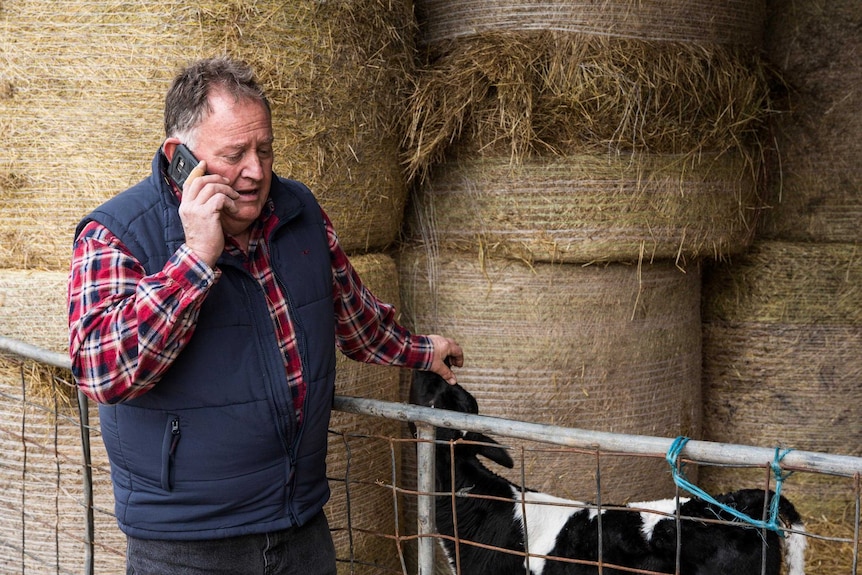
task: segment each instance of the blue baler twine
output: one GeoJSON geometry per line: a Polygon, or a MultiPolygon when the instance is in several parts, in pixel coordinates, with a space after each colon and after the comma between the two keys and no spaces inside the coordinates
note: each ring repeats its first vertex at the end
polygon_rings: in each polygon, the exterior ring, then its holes
{"type": "Polygon", "coordinates": [[[669,447],[666,458],[671,468],[672,475],[676,485],[697,497],[722,509],[733,516],[755,527],[768,529],[776,532],[783,537],[784,533],[779,524],[779,506],[781,489],[784,481],[792,472],[783,474],[779,463],[791,450],[780,451],[779,447],[775,449],[775,456],[771,465],[776,485],[770,504],[768,521],[759,520],[752,517],[718,501],[700,488],[695,485],[688,480],[682,470],[684,464],[677,465],[679,455],[690,438],[679,435],[669,447]]]}

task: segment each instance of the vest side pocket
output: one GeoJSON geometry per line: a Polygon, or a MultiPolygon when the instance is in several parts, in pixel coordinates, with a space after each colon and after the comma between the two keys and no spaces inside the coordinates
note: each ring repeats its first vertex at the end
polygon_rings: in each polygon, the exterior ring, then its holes
{"type": "Polygon", "coordinates": [[[174,460],[176,449],[180,439],[180,420],[178,415],[168,414],[166,426],[162,444],[161,487],[166,491],[171,491],[173,486],[173,474],[174,460]]]}

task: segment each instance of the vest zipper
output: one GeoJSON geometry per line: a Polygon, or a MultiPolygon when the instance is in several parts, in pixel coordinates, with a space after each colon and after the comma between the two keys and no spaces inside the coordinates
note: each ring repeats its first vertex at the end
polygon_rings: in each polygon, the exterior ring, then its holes
{"type": "MultiPolygon", "coordinates": [[[[296,465],[295,445],[301,435],[293,402],[289,399],[291,393],[287,386],[284,375],[284,360],[279,352],[279,358],[277,376],[270,375],[269,385],[275,386],[280,384],[284,386],[284,390],[271,389],[275,411],[281,421],[285,415],[289,420],[291,429],[285,430],[279,426],[282,431],[283,442],[290,467],[285,486],[286,491],[285,502],[286,510],[293,524],[297,524],[298,518],[293,508],[292,499],[295,488],[294,480],[296,465]],[[281,403],[278,399],[279,395],[286,395],[288,400],[288,409],[283,409],[281,403]]],[[[275,279],[283,293],[288,307],[288,312],[294,324],[303,373],[307,364],[299,343],[304,342],[304,338],[300,336],[301,328],[295,315],[295,310],[289,294],[281,280],[276,275],[275,279]]],[[[264,302],[268,301],[265,289],[252,277],[253,282],[259,292],[263,296],[264,302]]],[[[269,306],[265,303],[264,311],[269,319],[269,306]]],[[[272,335],[278,337],[274,325],[272,335]]],[[[261,341],[261,345],[264,346],[270,343],[261,341]]],[[[251,277],[245,269],[241,270],[251,277]]],[[[247,289],[247,297],[251,297],[247,289]]],[[[273,325],[270,319],[269,325],[273,325]]]]}
{"type": "MultiPolygon", "coordinates": [[[[296,448],[302,435],[302,430],[299,424],[295,407],[292,403],[291,422],[297,431],[288,449],[288,457],[291,465],[287,482],[288,490],[286,503],[287,510],[293,524],[298,524],[298,518],[294,510],[293,498],[295,490],[296,456],[296,448]]],[[[301,321],[296,312],[290,293],[282,280],[274,273],[275,279],[281,290],[287,304],[289,316],[293,324],[303,377],[308,373],[308,368],[305,333],[301,321]]],[[[305,403],[309,400],[309,391],[306,381],[305,403]]]]}
{"type": "Polygon", "coordinates": [[[165,433],[165,437],[163,443],[163,457],[161,475],[161,484],[163,489],[167,491],[171,491],[173,486],[173,480],[172,475],[176,451],[181,434],[179,417],[174,415],[170,415],[170,420],[165,433]]]}

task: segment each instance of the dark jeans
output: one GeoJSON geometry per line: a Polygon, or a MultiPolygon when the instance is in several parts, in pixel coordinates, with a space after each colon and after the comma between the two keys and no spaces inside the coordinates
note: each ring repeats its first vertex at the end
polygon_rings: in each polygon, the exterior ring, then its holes
{"type": "Polygon", "coordinates": [[[127,575],[330,575],[336,574],[335,551],[326,516],[322,512],[304,526],[271,533],[235,537],[226,539],[199,541],[178,541],[146,540],[129,537],[127,547],[127,575]]]}

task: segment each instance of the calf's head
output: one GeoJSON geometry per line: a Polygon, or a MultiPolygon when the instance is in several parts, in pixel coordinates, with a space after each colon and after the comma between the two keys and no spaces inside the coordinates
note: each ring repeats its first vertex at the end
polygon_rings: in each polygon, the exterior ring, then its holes
{"type": "MultiPolygon", "coordinates": [[[[451,385],[434,372],[416,370],[413,374],[413,378],[410,393],[410,402],[417,405],[470,414],[478,414],[478,405],[476,399],[459,384],[451,385]]],[[[470,443],[459,443],[456,449],[456,457],[460,459],[477,455],[481,455],[507,468],[514,468],[514,462],[506,450],[499,446],[497,442],[483,433],[438,427],[436,435],[438,441],[446,441],[463,440],[470,443]]],[[[438,454],[443,450],[448,454],[449,447],[441,444],[438,448],[438,454]]]]}

